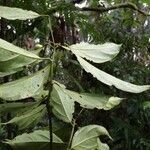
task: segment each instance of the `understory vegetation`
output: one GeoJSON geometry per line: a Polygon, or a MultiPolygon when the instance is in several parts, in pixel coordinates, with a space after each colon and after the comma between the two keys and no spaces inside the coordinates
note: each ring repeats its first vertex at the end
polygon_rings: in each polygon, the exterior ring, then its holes
{"type": "Polygon", "coordinates": [[[76,0],[1,0],[0,3],[0,150],[101,150],[149,150],[150,148],[150,85],[150,0],[144,0],[76,0]]]}

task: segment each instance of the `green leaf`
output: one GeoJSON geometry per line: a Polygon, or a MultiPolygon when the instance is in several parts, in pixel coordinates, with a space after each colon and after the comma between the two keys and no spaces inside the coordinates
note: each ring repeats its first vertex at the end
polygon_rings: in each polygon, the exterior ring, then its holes
{"type": "Polygon", "coordinates": [[[150,101],[147,101],[143,102],[143,108],[146,109],[150,109],[150,101]]]}
{"type": "Polygon", "coordinates": [[[19,129],[22,130],[31,126],[35,126],[41,119],[45,114],[46,112],[46,107],[45,105],[41,105],[33,109],[28,110],[21,115],[20,115],[16,117],[15,117],[9,121],[5,123],[2,123],[6,125],[7,124],[14,124],[18,125],[19,129]]]}
{"type": "Polygon", "coordinates": [[[20,102],[16,102],[18,103],[15,102],[13,103],[8,103],[0,104],[0,114],[11,112],[11,113],[14,112],[15,112],[26,109],[27,107],[29,109],[30,108],[36,104],[38,103],[36,102],[26,102],[28,103],[20,102]]]}
{"type": "Polygon", "coordinates": [[[23,70],[23,68],[15,68],[12,70],[7,71],[3,72],[0,72],[0,77],[4,77],[5,76],[10,75],[23,70]]]}
{"type": "Polygon", "coordinates": [[[66,91],[66,92],[72,99],[80,104],[81,104],[82,107],[90,109],[94,109],[95,108],[100,109],[109,110],[118,105],[119,105],[123,98],[116,97],[104,96],[92,94],[86,93],[78,93],[73,91],[67,90],[66,91]]]}
{"type": "Polygon", "coordinates": [[[77,56],[79,56],[83,58],[85,58],[96,63],[102,63],[108,61],[109,61],[115,57],[119,52],[120,46],[122,45],[113,44],[115,43],[110,43],[100,44],[96,45],[82,42],[83,43],[75,44],[74,44],[70,46],[69,47],[73,53],[77,56]]]}
{"type": "Polygon", "coordinates": [[[99,69],[98,69],[80,57],[77,57],[78,60],[81,65],[85,70],[86,72],[90,73],[100,81],[110,86],[114,86],[119,89],[125,91],[133,93],[139,93],[150,89],[150,85],[145,85],[139,86],[141,85],[135,85],[128,82],[123,81],[111,75],[110,75],[103,71],[99,69]]]}
{"type": "MultiPolygon", "coordinates": [[[[27,57],[22,55],[17,54],[16,57],[12,58],[13,59],[9,58],[9,60],[3,61],[0,62],[0,77],[4,77],[4,76],[12,74],[17,72],[23,70],[23,67],[26,66],[27,66],[34,63],[38,63],[39,61],[39,60],[32,58],[27,57]]],[[[38,53],[41,51],[37,50],[39,51],[32,51],[32,53],[40,54],[38,53]]],[[[9,54],[8,55],[9,57],[9,54]]]]}
{"type": "Polygon", "coordinates": [[[22,10],[24,9],[10,7],[0,6],[0,19],[1,17],[3,18],[11,20],[17,20],[15,19],[23,20],[32,19],[36,18],[40,16],[38,13],[32,11],[22,10]]]}
{"type": "MultiPolygon", "coordinates": [[[[49,141],[50,141],[49,136],[49,131],[43,130],[38,130],[28,134],[26,133],[23,134],[18,136],[12,140],[7,140],[4,142],[3,143],[9,144],[14,149],[21,150],[19,149],[24,150],[42,150],[48,147],[49,141]]],[[[60,138],[53,133],[53,144],[62,144],[63,142],[60,138]]]]}
{"type": "Polygon", "coordinates": [[[148,0],[141,0],[142,3],[148,3],[146,4],[150,5],[150,1],[148,0]]]}
{"type": "Polygon", "coordinates": [[[109,146],[107,144],[103,143],[98,139],[97,138],[98,147],[97,145],[97,150],[109,150],[109,146]]]}
{"type": "Polygon", "coordinates": [[[72,143],[71,150],[94,150],[98,149],[99,146],[100,148],[100,142],[98,138],[101,135],[106,135],[111,139],[110,135],[109,134],[105,128],[101,126],[97,125],[89,125],[81,128],[77,131],[76,132],[73,137],[72,143]]]}
{"type": "Polygon", "coordinates": [[[23,99],[37,95],[37,93],[39,93],[42,88],[43,90],[44,83],[48,80],[49,72],[49,66],[45,67],[45,68],[30,76],[25,77],[17,80],[0,85],[0,98],[4,100],[11,101],[20,100],[18,99],[23,99]]]}
{"type": "Polygon", "coordinates": [[[53,112],[56,117],[66,122],[71,122],[72,120],[73,115],[72,115],[74,112],[74,102],[78,102],[82,107],[90,109],[94,109],[94,108],[107,110],[111,109],[116,106],[121,102],[122,98],[117,97],[103,96],[86,93],[79,93],[69,90],[66,89],[64,85],[57,83],[59,82],[55,82],[54,81],[52,94],[51,101],[53,108],[53,112]]]}
{"type": "Polygon", "coordinates": [[[51,103],[53,107],[53,112],[55,116],[62,120],[66,122],[71,122],[72,120],[73,115],[72,115],[74,111],[74,103],[69,96],[69,95],[66,94],[64,90],[64,87],[60,86],[56,84],[55,85],[54,83],[53,88],[51,99],[51,103]]]}
{"type": "Polygon", "coordinates": [[[22,48],[16,46],[2,39],[0,39],[0,61],[7,61],[11,59],[15,58],[19,55],[18,54],[28,57],[36,59],[43,59],[41,58],[35,54],[28,51],[22,48]]]}

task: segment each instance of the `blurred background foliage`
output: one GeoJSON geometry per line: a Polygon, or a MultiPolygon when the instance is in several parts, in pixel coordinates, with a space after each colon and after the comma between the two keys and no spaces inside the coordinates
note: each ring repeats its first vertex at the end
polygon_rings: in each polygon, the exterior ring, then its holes
{"type": "MultiPolygon", "coordinates": [[[[53,31],[55,42],[63,44],[71,44],[83,41],[97,44],[107,42],[114,42],[122,45],[120,53],[113,61],[102,64],[98,64],[97,67],[123,80],[131,82],[135,84],[149,84],[150,78],[150,18],[128,8],[117,9],[103,13],[87,11],[81,11],[77,8],[83,5],[96,8],[112,6],[118,4],[128,2],[132,2],[141,10],[148,13],[150,10],[150,0],[88,0],[75,5],[69,1],[61,0],[0,0],[0,5],[23,8],[23,9],[32,10],[41,14],[51,15],[53,31]]],[[[90,124],[99,124],[104,126],[107,128],[114,140],[109,142],[110,149],[115,150],[150,150],[150,95],[149,91],[139,94],[133,94],[120,91],[112,87],[109,87],[99,82],[81,68],[74,56],[67,52],[60,49],[56,55],[55,69],[56,71],[55,78],[66,85],[69,88],[81,92],[101,93],[126,98],[119,106],[112,110],[108,111],[96,110],[83,110],[78,120],[78,126],[90,124]]],[[[19,21],[10,21],[2,19],[0,22],[0,37],[8,41],[12,42],[29,50],[35,48],[36,44],[40,44],[45,45],[47,40],[51,40],[50,34],[48,32],[48,21],[45,19],[39,18],[35,20],[19,21]]],[[[3,139],[6,135],[5,128],[0,127],[0,139],[3,139]]],[[[18,74],[7,78],[7,81],[9,79],[17,78],[18,74]]],[[[80,106],[76,105],[76,111],[80,112],[80,106]]],[[[48,52],[44,52],[44,55],[50,54],[51,48],[48,52]]],[[[5,82],[6,78],[1,78],[0,82],[5,82]]],[[[18,76],[22,76],[21,72],[18,76]]],[[[6,118],[2,115],[2,119],[6,118]]]]}

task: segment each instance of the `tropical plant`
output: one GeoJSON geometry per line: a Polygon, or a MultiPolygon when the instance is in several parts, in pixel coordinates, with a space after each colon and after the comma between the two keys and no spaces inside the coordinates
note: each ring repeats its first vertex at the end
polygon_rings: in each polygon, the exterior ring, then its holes
{"type": "Polygon", "coordinates": [[[9,20],[29,20],[42,18],[47,23],[45,27],[47,31],[46,34],[46,42],[42,47],[37,50],[29,51],[23,48],[17,46],[2,39],[0,39],[0,77],[5,77],[9,75],[13,75],[24,70],[30,66],[33,68],[41,64],[40,69],[30,75],[4,83],[0,85],[0,100],[1,98],[0,110],[1,114],[10,113],[13,118],[5,122],[1,123],[1,125],[7,125],[11,124],[16,125],[21,130],[29,129],[36,126],[45,116],[47,113],[48,119],[48,124],[44,123],[36,130],[34,127],[34,131],[29,133],[24,133],[15,137],[13,140],[3,140],[2,143],[7,144],[16,149],[57,149],[80,150],[98,150],[109,149],[108,145],[100,140],[99,136],[104,135],[111,139],[112,139],[105,127],[98,125],[89,125],[76,129],[76,122],[81,112],[85,109],[98,109],[109,110],[120,104],[120,103],[125,97],[120,98],[116,96],[112,96],[101,94],[97,94],[82,92],[82,93],[70,90],[63,84],[56,80],[55,75],[57,72],[57,64],[62,63],[60,60],[62,50],[64,57],[75,55],[79,65],[88,73],[101,82],[109,86],[113,86],[118,89],[126,92],[139,93],[150,89],[150,85],[137,85],[127,82],[126,82],[111,75],[94,66],[98,64],[113,60],[118,55],[121,45],[113,43],[95,44],[90,44],[87,42],[80,42],[82,43],[68,45],[68,44],[63,45],[57,42],[56,44],[54,32],[52,26],[52,17],[48,15],[39,14],[32,11],[28,11],[23,9],[17,8],[0,6],[0,17],[9,20]],[[51,54],[46,57],[41,57],[41,51],[46,51],[47,49],[51,49],[51,54]],[[66,133],[64,132],[69,132],[70,136],[65,140],[64,136],[59,137],[60,131],[66,133]],[[71,125],[71,132],[69,127],[56,122],[56,118],[71,125]],[[76,114],[75,108],[75,103],[79,103],[82,108],[80,112],[76,114]],[[67,127],[67,131],[63,129],[67,127]],[[50,36],[51,40],[48,39],[50,36]]]}

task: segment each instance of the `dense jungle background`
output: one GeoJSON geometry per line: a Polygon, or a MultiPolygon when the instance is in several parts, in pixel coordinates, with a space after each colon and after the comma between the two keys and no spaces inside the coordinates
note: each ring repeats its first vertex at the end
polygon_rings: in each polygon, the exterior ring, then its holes
{"type": "MultiPolygon", "coordinates": [[[[135,84],[141,85],[150,83],[150,18],[148,14],[150,11],[150,0],[91,0],[83,1],[78,4],[74,1],[56,0],[0,0],[0,5],[5,6],[22,8],[27,10],[31,10],[40,14],[45,14],[51,16],[52,29],[55,42],[63,45],[68,44],[75,44],[83,41],[96,44],[99,44],[107,42],[113,42],[122,45],[119,55],[112,61],[97,65],[95,66],[125,81],[131,82],[135,84]],[[83,7],[98,8],[98,9],[110,7],[126,2],[130,2],[145,13],[142,13],[131,8],[126,7],[105,11],[83,9],[79,9],[83,7]]],[[[56,57],[60,59],[57,63],[55,70],[55,79],[66,85],[70,89],[80,92],[101,93],[126,98],[121,104],[111,110],[107,111],[94,109],[90,110],[84,109],[79,117],[77,121],[77,126],[83,126],[89,124],[96,124],[103,125],[109,132],[113,139],[113,141],[109,140],[107,142],[111,150],[150,150],[150,95],[149,91],[138,94],[123,92],[113,87],[109,87],[98,81],[82,69],[81,68],[74,55],[70,54],[64,50],[60,50],[56,57]]],[[[38,18],[34,20],[19,21],[17,20],[12,21],[4,19],[0,19],[0,38],[12,42],[16,45],[25,48],[29,51],[34,49],[38,46],[43,45],[52,38],[48,32],[47,23],[43,18],[38,18]]],[[[0,78],[0,83],[4,83],[32,73],[39,69],[43,64],[41,62],[40,66],[26,68],[25,71],[17,73],[16,74],[0,78]]],[[[15,128],[10,125],[6,126],[0,126],[0,139],[1,141],[6,138],[11,139],[20,132],[15,128]]],[[[0,113],[1,121],[5,121],[11,119],[11,114],[9,113],[4,115],[0,113]]],[[[49,49],[41,52],[41,55],[46,56],[50,55],[51,51],[50,46],[49,49]]],[[[45,118],[35,127],[37,128],[45,122],[46,118],[45,118]]],[[[8,149],[0,143],[0,150],[8,149]]],[[[81,108],[77,103],[76,108],[78,113],[81,108]]]]}

